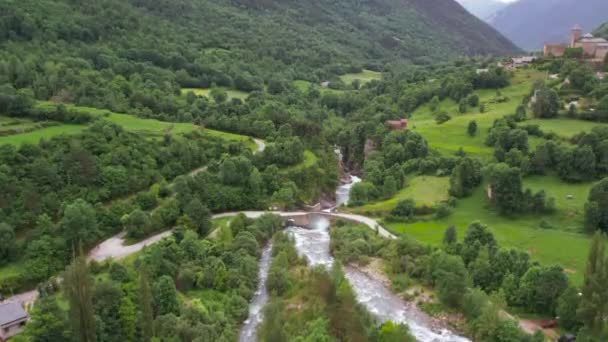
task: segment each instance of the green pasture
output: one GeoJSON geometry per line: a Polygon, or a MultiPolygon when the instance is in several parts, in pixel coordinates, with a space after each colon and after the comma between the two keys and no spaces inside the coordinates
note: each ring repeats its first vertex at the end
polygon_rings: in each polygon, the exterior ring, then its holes
{"type": "Polygon", "coordinates": [[[534,192],[544,190],[548,197],[554,197],[557,211],[555,217],[547,220],[549,222],[563,230],[578,232],[583,225],[584,213],[584,206],[588,196],[589,191],[595,182],[575,183],[567,183],[562,181],[556,176],[531,176],[524,178],[524,188],[529,188],[534,192]],[[569,198],[570,194],[573,197],[569,198]]]}
{"type": "MultiPolygon", "coordinates": [[[[221,89],[225,90],[228,96],[228,99],[236,98],[244,100],[249,96],[248,92],[241,91],[239,90],[231,89],[224,87],[218,87],[221,89]]],[[[187,92],[192,92],[198,96],[210,97],[211,88],[181,88],[182,95],[189,93],[187,92]]]]}
{"type": "MultiPolygon", "coordinates": [[[[446,154],[452,154],[456,152],[462,147],[465,152],[487,159],[491,158],[494,150],[484,144],[488,130],[496,119],[515,112],[516,108],[530,91],[534,80],[544,78],[544,73],[528,70],[515,73],[510,86],[500,90],[502,96],[508,97],[508,101],[501,103],[490,103],[497,95],[496,90],[483,89],[474,92],[480,97],[480,102],[486,103],[486,113],[479,113],[479,107],[469,108],[465,114],[459,114],[458,105],[453,99],[446,99],[440,102],[437,112],[446,112],[453,118],[439,126],[435,121],[433,112],[430,108],[428,103],[421,106],[412,113],[409,125],[410,129],[418,132],[428,141],[430,146],[446,154]],[[474,119],[478,126],[477,136],[472,137],[467,134],[468,123],[474,119]]],[[[539,138],[531,138],[530,141],[533,146],[539,142],[539,138]]]]}
{"type": "MultiPolygon", "coordinates": [[[[579,210],[583,200],[574,198],[573,203],[566,203],[562,200],[557,201],[558,210],[555,214],[545,215],[518,215],[511,217],[502,216],[489,207],[485,195],[485,186],[479,186],[472,196],[458,201],[453,214],[446,218],[440,219],[431,218],[411,223],[388,223],[386,227],[396,233],[402,233],[425,243],[433,245],[440,245],[446,228],[452,224],[457,228],[459,240],[463,238],[466,230],[471,222],[478,220],[487,225],[497,239],[501,246],[515,248],[529,252],[533,260],[538,261],[545,265],[558,264],[564,268],[574,283],[580,285],[582,281],[590,240],[589,236],[578,232],[581,226],[578,222],[580,218],[574,218],[570,222],[564,221],[564,216],[570,206],[574,206],[579,210]]],[[[556,200],[562,195],[572,190],[568,185],[563,185],[551,177],[539,177],[526,180],[525,185],[533,188],[541,186],[550,194],[556,196],[556,200]]]]}
{"type": "Polygon", "coordinates": [[[367,83],[373,80],[380,80],[382,77],[382,73],[369,70],[364,70],[359,73],[351,73],[340,76],[340,79],[346,84],[351,84],[355,80],[359,80],[363,84],[367,83]]]}
{"type": "Polygon", "coordinates": [[[86,126],[80,125],[63,124],[56,126],[52,126],[25,133],[5,136],[0,137],[0,145],[5,144],[9,144],[19,146],[23,144],[37,144],[42,139],[50,139],[56,136],[76,134],[80,132],[86,128],[86,126]]]}
{"type": "Polygon", "coordinates": [[[418,207],[425,206],[432,206],[437,203],[448,199],[449,177],[421,176],[417,176],[407,181],[406,187],[398,192],[389,199],[369,204],[356,208],[352,208],[352,212],[377,214],[388,213],[396,206],[399,201],[407,199],[413,199],[418,207]]]}
{"type": "Polygon", "coordinates": [[[588,121],[565,118],[548,119],[535,119],[527,120],[524,124],[537,124],[546,133],[552,132],[563,138],[570,138],[582,132],[590,131],[593,128],[599,126],[607,126],[608,124],[588,121]]]}

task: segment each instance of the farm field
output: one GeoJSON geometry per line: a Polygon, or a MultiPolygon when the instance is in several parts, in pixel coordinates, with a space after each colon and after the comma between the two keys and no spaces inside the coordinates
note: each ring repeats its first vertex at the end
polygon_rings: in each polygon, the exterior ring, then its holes
{"type": "Polygon", "coordinates": [[[340,78],[343,82],[347,84],[351,84],[355,80],[359,80],[363,84],[367,83],[373,80],[378,80],[382,78],[382,73],[369,70],[364,70],[359,73],[351,73],[340,76],[340,78]]]}
{"type": "Polygon", "coordinates": [[[437,245],[441,244],[445,229],[451,225],[455,225],[460,241],[464,237],[465,231],[471,222],[478,220],[487,225],[496,237],[501,246],[517,248],[529,252],[532,258],[546,265],[558,264],[565,268],[571,279],[577,284],[581,284],[583,277],[590,239],[587,235],[578,232],[580,228],[580,215],[572,218],[568,221],[564,221],[564,217],[568,215],[568,210],[576,210],[581,212],[586,194],[577,194],[572,203],[567,203],[560,196],[577,188],[580,192],[590,184],[572,186],[561,184],[557,178],[549,177],[535,177],[525,181],[525,187],[535,188],[542,187],[550,195],[556,197],[557,213],[550,215],[519,215],[512,217],[505,217],[488,208],[485,196],[485,187],[481,186],[476,189],[472,196],[458,201],[452,215],[446,218],[438,219],[430,218],[411,223],[387,223],[387,228],[396,233],[401,233],[431,245],[437,245]],[[553,228],[541,228],[550,226],[553,228]]]}
{"type": "Polygon", "coordinates": [[[399,201],[407,199],[414,199],[417,207],[424,206],[432,206],[436,203],[448,199],[449,177],[418,176],[408,180],[407,186],[396,194],[391,198],[386,200],[350,209],[350,211],[357,213],[362,213],[381,214],[390,212],[396,206],[399,201]]]}
{"type": "MultiPolygon", "coordinates": [[[[446,154],[452,154],[458,151],[461,146],[465,152],[487,159],[492,157],[493,149],[484,144],[488,130],[496,119],[515,112],[523,97],[529,93],[534,80],[544,78],[544,73],[530,70],[517,72],[512,80],[511,85],[501,90],[501,95],[509,98],[508,102],[498,103],[489,103],[496,95],[496,91],[487,89],[475,91],[481,102],[486,103],[486,113],[479,113],[479,108],[469,108],[467,113],[459,114],[458,105],[453,99],[446,99],[440,102],[438,112],[447,112],[453,119],[440,125],[435,122],[433,113],[428,104],[423,105],[411,114],[409,127],[423,136],[428,141],[430,146],[446,154]],[[478,126],[477,135],[471,138],[467,133],[467,127],[470,120],[475,120],[478,126]]],[[[530,138],[530,144],[533,146],[539,142],[539,138],[530,138]]]]}
{"type": "MultiPolygon", "coordinates": [[[[247,92],[227,88],[223,87],[218,88],[225,90],[228,96],[228,99],[237,98],[242,100],[246,99],[250,94],[247,92]]],[[[189,92],[193,92],[195,95],[200,96],[210,97],[211,88],[182,88],[181,91],[183,96],[189,92]]]]}

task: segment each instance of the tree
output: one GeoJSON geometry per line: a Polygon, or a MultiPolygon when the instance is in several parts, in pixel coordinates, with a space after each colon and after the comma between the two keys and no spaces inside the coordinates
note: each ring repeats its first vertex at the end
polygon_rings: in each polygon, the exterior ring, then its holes
{"type": "Polygon", "coordinates": [[[481,169],[481,164],[478,160],[467,157],[463,157],[453,170],[450,179],[450,186],[449,193],[453,196],[460,198],[466,197],[470,195],[475,187],[479,186],[482,180],[481,169]]]}
{"type": "Polygon", "coordinates": [[[66,239],[68,246],[73,246],[75,249],[81,243],[85,246],[89,246],[97,240],[100,234],[98,229],[95,209],[88,203],[82,199],[78,199],[72,203],[67,205],[63,213],[63,216],[59,225],[66,239]]]}
{"type": "Polygon", "coordinates": [[[397,182],[393,176],[388,176],[384,178],[384,182],[382,188],[382,192],[384,197],[389,198],[397,191],[399,190],[398,185],[397,187],[397,182]]]}
{"type": "Polygon", "coordinates": [[[532,105],[533,111],[536,117],[541,118],[552,118],[558,116],[558,111],[560,107],[560,100],[557,91],[544,87],[535,91],[535,100],[532,105]]]}
{"type": "Polygon", "coordinates": [[[15,237],[15,233],[12,227],[5,223],[0,223],[0,266],[5,264],[11,261],[14,257],[17,251],[16,241],[15,237]]]}
{"type": "Polygon", "coordinates": [[[147,271],[145,268],[140,271],[139,284],[139,309],[141,313],[139,319],[139,325],[141,332],[142,340],[145,342],[149,342],[154,335],[153,324],[154,317],[153,310],[153,302],[152,291],[149,284],[147,271]]]}
{"type": "Polygon", "coordinates": [[[468,99],[464,98],[459,101],[459,112],[463,114],[466,113],[467,109],[467,100],[468,99]]]}
{"type": "Polygon", "coordinates": [[[88,267],[84,256],[77,256],[66,270],[64,278],[64,287],[68,301],[70,305],[69,312],[70,322],[74,340],[78,342],[95,342],[96,338],[95,319],[93,309],[93,279],[90,277],[88,267]]]}
{"type": "Polygon", "coordinates": [[[468,125],[467,130],[468,135],[472,137],[476,135],[478,127],[476,122],[475,120],[471,120],[468,125]]]}
{"type": "Polygon", "coordinates": [[[66,341],[71,339],[69,325],[65,311],[60,308],[55,297],[50,296],[48,297],[43,297],[37,300],[30,313],[30,319],[25,329],[25,333],[31,342],[53,342],[66,341]]]}
{"type": "Polygon", "coordinates": [[[446,229],[446,230],[443,237],[443,243],[448,246],[457,243],[457,234],[456,227],[452,225],[446,229]]]}
{"type": "Polygon", "coordinates": [[[389,320],[383,323],[379,328],[379,342],[413,342],[417,340],[410,334],[408,326],[404,324],[396,324],[389,320]]]}
{"type": "Polygon", "coordinates": [[[468,274],[461,257],[449,255],[440,256],[440,261],[433,272],[433,276],[438,294],[438,296],[441,302],[451,307],[459,307],[462,302],[462,294],[465,293],[468,283],[468,274]]]}
{"type": "Polygon", "coordinates": [[[175,284],[172,278],[168,276],[164,275],[155,283],[153,292],[155,300],[157,316],[173,313],[175,314],[179,313],[179,304],[175,284]]]}
{"type": "Polygon", "coordinates": [[[522,180],[520,170],[503,163],[499,163],[492,166],[490,170],[490,187],[491,195],[490,199],[495,205],[498,210],[501,214],[511,215],[521,210],[523,202],[522,180]]]}
{"type": "Polygon", "coordinates": [[[605,209],[608,208],[608,178],[604,178],[593,186],[590,191],[585,206],[585,227],[588,231],[592,232],[596,230],[600,230],[604,232],[608,232],[608,210],[605,209]]]}
{"type": "Polygon", "coordinates": [[[122,299],[119,311],[121,326],[122,330],[122,334],[127,341],[132,341],[135,339],[137,319],[136,314],[137,314],[135,305],[134,304],[129,297],[125,296],[122,299]]]}
{"type": "Polygon", "coordinates": [[[297,201],[297,190],[298,192],[297,185],[292,181],[286,183],[277,191],[273,194],[272,198],[272,202],[286,209],[290,209],[294,207],[297,201]]]}
{"type": "Polygon", "coordinates": [[[592,336],[599,337],[605,324],[605,318],[608,314],[608,290],[605,285],[608,281],[608,261],[605,254],[606,239],[602,233],[596,232],[592,241],[590,251],[588,256],[579,308],[577,312],[578,316],[592,336]]]}
{"type": "Polygon", "coordinates": [[[476,94],[472,94],[468,96],[467,100],[467,104],[471,107],[477,107],[479,104],[479,96],[476,94]]]}
{"type": "Polygon", "coordinates": [[[210,220],[211,214],[208,208],[202,204],[199,198],[193,198],[184,209],[184,213],[191,219],[197,229],[197,233],[201,236],[206,236],[212,226],[210,220]]]}
{"type": "Polygon", "coordinates": [[[560,325],[569,331],[577,331],[581,324],[578,318],[577,314],[577,310],[579,306],[581,300],[578,289],[573,287],[568,287],[562,294],[558,299],[556,311],[556,314],[559,319],[560,325]]]}
{"type": "Polygon", "coordinates": [[[440,101],[438,97],[436,96],[435,96],[430,100],[429,104],[429,108],[430,108],[432,112],[436,112],[439,106],[440,101]]]}
{"type": "Polygon", "coordinates": [[[97,340],[102,341],[120,342],[126,340],[123,334],[120,310],[122,295],[122,291],[114,282],[103,281],[95,284],[94,295],[94,305],[96,320],[96,330],[97,340]]]}
{"type": "Polygon", "coordinates": [[[469,266],[472,281],[474,286],[477,286],[489,292],[489,291],[493,289],[494,270],[492,268],[490,262],[490,254],[489,249],[486,247],[482,248],[477,257],[469,266]]]}
{"type": "Polygon", "coordinates": [[[151,224],[149,215],[145,212],[140,209],[136,209],[128,215],[125,215],[122,219],[122,223],[126,230],[129,237],[134,238],[141,238],[145,236],[151,231],[151,224]]]}
{"type": "Polygon", "coordinates": [[[527,308],[533,312],[552,315],[554,314],[557,306],[557,300],[568,287],[568,279],[560,266],[544,267],[534,266],[527,271],[521,279],[520,286],[521,297],[527,308]]]}
{"type": "Polygon", "coordinates": [[[391,212],[391,216],[401,219],[409,220],[413,218],[415,214],[415,204],[414,200],[410,199],[406,199],[398,202],[394,209],[391,212]]]}
{"type": "Polygon", "coordinates": [[[371,183],[365,181],[354,184],[352,188],[348,205],[358,206],[363,205],[369,202],[377,197],[377,190],[375,186],[371,183]]]}

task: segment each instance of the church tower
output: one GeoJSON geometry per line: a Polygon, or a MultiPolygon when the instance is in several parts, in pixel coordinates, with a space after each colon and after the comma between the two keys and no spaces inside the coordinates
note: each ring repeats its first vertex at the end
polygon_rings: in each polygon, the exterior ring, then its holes
{"type": "Polygon", "coordinates": [[[573,48],[575,47],[576,43],[582,36],[582,30],[581,26],[577,24],[572,30],[571,32],[570,43],[570,47],[573,48]]]}

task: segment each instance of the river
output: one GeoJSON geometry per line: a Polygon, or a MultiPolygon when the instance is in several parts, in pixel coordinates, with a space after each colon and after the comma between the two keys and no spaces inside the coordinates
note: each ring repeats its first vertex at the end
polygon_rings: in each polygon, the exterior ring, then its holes
{"type": "Polygon", "coordinates": [[[272,245],[270,242],[264,249],[259,264],[260,266],[258,276],[259,281],[257,290],[256,291],[249,306],[249,314],[247,319],[244,323],[240,333],[239,342],[248,342],[256,340],[257,329],[263,318],[263,309],[269,297],[266,285],[266,282],[271,262],[272,249],[272,245]]]}
{"type": "MultiPolygon", "coordinates": [[[[380,281],[370,277],[356,268],[348,266],[344,268],[345,275],[351,284],[358,300],[378,321],[383,322],[389,319],[398,323],[406,323],[417,341],[426,342],[468,342],[468,339],[454,334],[446,329],[435,328],[432,319],[414,305],[405,301],[395,294],[380,281]]],[[[287,228],[286,232],[293,237],[298,253],[306,258],[310,266],[321,265],[328,268],[332,267],[334,259],[330,252],[330,222],[327,216],[311,214],[309,228],[293,226],[287,228]]],[[[257,329],[263,318],[260,310],[268,299],[266,291],[266,278],[271,261],[266,249],[260,261],[260,277],[258,289],[250,306],[250,314],[241,332],[240,342],[247,342],[254,341],[257,329]]],[[[352,185],[361,180],[352,176],[351,182],[341,185],[336,192],[337,206],[347,203],[352,185]]]]}

